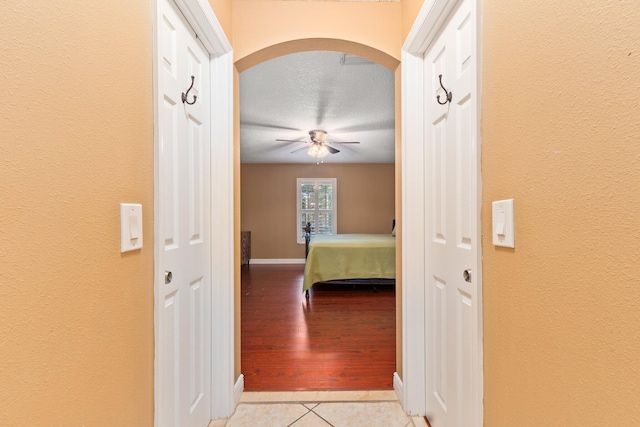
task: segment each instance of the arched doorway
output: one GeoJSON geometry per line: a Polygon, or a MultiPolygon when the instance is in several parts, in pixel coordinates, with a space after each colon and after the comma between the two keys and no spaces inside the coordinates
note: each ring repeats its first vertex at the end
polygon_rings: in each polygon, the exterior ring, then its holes
{"type": "MultiPolygon", "coordinates": [[[[384,52],[355,42],[333,39],[306,39],[286,42],[268,47],[239,60],[235,64],[238,72],[243,72],[258,64],[281,56],[303,52],[322,51],[329,51],[345,53],[367,59],[381,65],[392,73],[395,78],[395,86],[399,89],[399,61],[384,52]]],[[[396,288],[396,370],[401,364],[401,282],[398,277],[396,288]]],[[[240,344],[242,338],[238,339],[240,321],[240,277],[239,273],[235,283],[237,299],[235,308],[236,314],[236,366],[240,366],[240,344]]],[[[400,185],[400,168],[396,164],[395,177],[395,218],[400,218],[400,210],[399,196],[401,192],[400,185]]],[[[395,152],[399,153],[399,126],[395,126],[395,152]]],[[[399,103],[396,102],[395,122],[399,124],[399,103]]],[[[236,137],[236,153],[238,153],[241,142],[236,137]]],[[[237,369],[236,376],[242,375],[242,369],[237,369]]],[[[237,227],[235,235],[239,235],[241,230],[237,227]]],[[[235,167],[240,169],[240,164],[237,160],[235,167]]],[[[397,253],[397,260],[401,259],[401,254],[397,253]]],[[[235,171],[237,177],[240,171],[235,171]]],[[[238,122],[235,127],[238,129],[238,122]]],[[[400,248],[400,241],[397,247],[400,248]]]]}

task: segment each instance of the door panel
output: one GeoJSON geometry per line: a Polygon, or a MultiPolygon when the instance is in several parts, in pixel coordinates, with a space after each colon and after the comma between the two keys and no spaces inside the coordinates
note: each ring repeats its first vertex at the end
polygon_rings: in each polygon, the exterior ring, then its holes
{"type": "Polygon", "coordinates": [[[425,293],[425,310],[431,322],[427,321],[426,330],[427,362],[427,413],[431,422],[435,425],[445,419],[450,409],[450,392],[455,393],[455,387],[451,387],[449,366],[452,362],[450,344],[450,332],[449,275],[447,269],[447,248],[450,244],[450,226],[452,222],[448,208],[450,173],[451,166],[448,158],[450,154],[449,140],[452,134],[450,119],[450,104],[440,105],[437,100],[437,95],[442,100],[446,99],[446,92],[441,88],[439,76],[443,74],[443,84],[448,80],[450,48],[440,37],[434,44],[425,59],[426,82],[427,116],[428,129],[426,135],[425,163],[428,171],[425,175],[425,191],[432,194],[426,199],[433,202],[426,207],[425,229],[427,237],[426,242],[427,247],[426,280],[433,285],[428,286],[425,293]]]}
{"type": "MultiPolygon", "coordinates": [[[[171,369],[178,364],[179,356],[178,352],[180,348],[179,341],[180,336],[178,324],[179,312],[178,296],[177,291],[168,293],[165,297],[161,316],[163,320],[161,327],[162,336],[160,353],[162,356],[160,361],[163,372],[167,372],[166,369],[171,369]]],[[[178,409],[176,403],[179,397],[178,378],[178,371],[169,371],[173,375],[165,375],[159,385],[161,392],[162,416],[159,423],[160,426],[178,425],[179,421],[178,416],[178,409]]]]}
{"type": "Polygon", "coordinates": [[[205,352],[203,347],[205,339],[203,335],[204,331],[204,312],[203,277],[199,277],[190,283],[189,290],[189,332],[190,338],[189,342],[190,346],[189,352],[190,362],[189,380],[190,412],[192,414],[197,407],[205,392],[204,387],[205,381],[204,374],[205,352]]]}
{"type": "Polygon", "coordinates": [[[473,371],[478,334],[477,282],[473,272],[478,270],[477,259],[478,244],[476,240],[478,211],[477,206],[477,144],[475,139],[477,124],[475,37],[475,6],[473,0],[463,0],[451,14],[451,18],[425,54],[426,137],[425,162],[430,172],[425,174],[425,191],[430,194],[425,221],[427,258],[425,276],[433,285],[427,286],[425,294],[426,323],[426,364],[427,380],[426,405],[428,417],[433,427],[473,426],[477,419],[475,411],[475,391],[471,383],[476,376],[473,371]],[[439,75],[442,75],[442,84],[453,96],[451,102],[441,105],[435,96],[440,95],[440,102],[446,100],[447,94],[441,86],[439,75]],[[466,269],[470,271],[471,282],[466,281],[463,273],[466,269]]]}
{"type": "Polygon", "coordinates": [[[447,126],[446,115],[438,116],[432,130],[432,148],[433,152],[432,156],[434,160],[431,164],[433,188],[433,198],[434,202],[430,207],[433,211],[433,217],[434,223],[432,229],[434,242],[442,244],[446,244],[447,229],[446,194],[447,192],[446,165],[444,161],[446,153],[447,126]]]}
{"type": "Polygon", "coordinates": [[[460,403],[458,406],[457,425],[462,426],[473,426],[475,421],[473,417],[475,415],[471,403],[473,398],[472,389],[468,383],[469,379],[473,378],[472,363],[471,358],[467,356],[473,353],[471,342],[468,338],[473,332],[474,323],[474,305],[472,296],[459,290],[457,301],[457,319],[456,323],[459,329],[457,335],[457,345],[456,352],[458,355],[456,367],[458,375],[456,387],[458,394],[457,399],[460,403]]]}
{"type": "Polygon", "coordinates": [[[189,172],[189,243],[193,245],[203,243],[202,237],[203,219],[203,207],[202,203],[203,195],[203,155],[202,126],[191,114],[188,118],[189,132],[188,136],[189,144],[189,164],[188,168],[189,172]]]}
{"type": "Polygon", "coordinates": [[[205,97],[209,90],[209,65],[208,54],[200,44],[172,0],[160,0],[159,11],[160,33],[158,39],[161,64],[158,83],[162,105],[161,119],[158,124],[159,138],[159,219],[161,223],[159,241],[163,242],[159,257],[160,270],[170,272],[173,277],[158,284],[164,303],[161,308],[158,334],[161,345],[158,360],[160,397],[163,401],[157,402],[160,426],[207,426],[211,418],[211,279],[210,264],[211,252],[210,231],[210,101],[205,97]],[[191,105],[183,102],[183,93],[187,93],[187,100],[191,105]],[[193,77],[193,87],[189,90],[193,77]]]}
{"type": "Polygon", "coordinates": [[[178,135],[178,104],[175,100],[165,96],[163,104],[161,133],[160,142],[160,149],[162,160],[160,173],[163,191],[162,207],[161,208],[162,212],[164,247],[165,251],[169,250],[177,244],[178,240],[177,190],[178,190],[176,183],[177,177],[176,173],[177,169],[176,162],[178,157],[176,152],[178,135]]]}
{"type": "Polygon", "coordinates": [[[475,211],[472,206],[473,194],[475,187],[475,178],[470,172],[474,170],[473,165],[476,159],[471,156],[475,152],[472,144],[473,140],[471,133],[469,124],[474,120],[473,109],[470,96],[466,96],[457,106],[456,135],[456,142],[455,146],[456,156],[456,185],[455,200],[456,204],[455,208],[456,216],[456,241],[459,248],[464,249],[471,250],[472,239],[472,232],[475,228],[475,223],[477,218],[470,215],[475,211]]]}
{"type": "Polygon", "coordinates": [[[447,370],[443,368],[447,363],[446,339],[447,333],[447,327],[446,284],[444,280],[434,277],[434,287],[432,295],[433,301],[433,324],[437,326],[434,331],[433,348],[433,362],[431,367],[434,379],[434,394],[438,404],[442,407],[445,412],[448,399],[447,384],[447,370]]]}

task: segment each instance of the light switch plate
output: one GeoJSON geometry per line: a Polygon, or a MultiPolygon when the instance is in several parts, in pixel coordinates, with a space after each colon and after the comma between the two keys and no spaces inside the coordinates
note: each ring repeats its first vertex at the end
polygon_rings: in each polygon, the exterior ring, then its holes
{"type": "Polygon", "coordinates": [[[492,228],[493,244],[496,246],[515,248],[515,242],[514,211],[514,204],[513,199],[505,199],[507,200],[494,201],[492,204],[492,228]]]}
{"type": "Polygon", "coordinates": [[[120,203],[121,229],[121,253],[134,250],[141,249],[143,244],[142,225],[142,205],[140,204],[120,203]]]}

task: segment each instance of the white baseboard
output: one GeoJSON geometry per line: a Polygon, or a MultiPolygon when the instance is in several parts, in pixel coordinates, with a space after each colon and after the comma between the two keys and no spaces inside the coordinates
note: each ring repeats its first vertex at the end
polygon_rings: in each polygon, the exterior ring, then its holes
{"type": "Polygon", "coordinates": [[[305,259],[251,259],[248,264],[303,264],[305,263],[305,259]]]}
{"type": "Polygon", "coordinates": [[[404,400],[403,383],[397,372],[394,372],[393,377],[393,384],[394,390],[397,396],[399,401],[404,408],[404,400]]]}
{"type": "Polygon", "coordinates": [[[240,374],[234,386],[234,407],[237,406],[244,390],[244,375],[240,374]]]}

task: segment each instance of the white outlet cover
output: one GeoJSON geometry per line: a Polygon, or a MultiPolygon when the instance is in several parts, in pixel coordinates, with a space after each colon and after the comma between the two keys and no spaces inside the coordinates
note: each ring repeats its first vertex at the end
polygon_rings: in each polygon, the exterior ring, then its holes
{"type": "Polygon", "coordinates": [[[142,204],[121,203],[120,206],[121,232],[121,253],[141,249],[143,244],[142,225],[142,204]]]}
{"type": "Polygon", "coordinates": [[[492,229],[493,245],[496,246],[515,248],[514,206],[513,198],[492,202],[492,229]]]}

